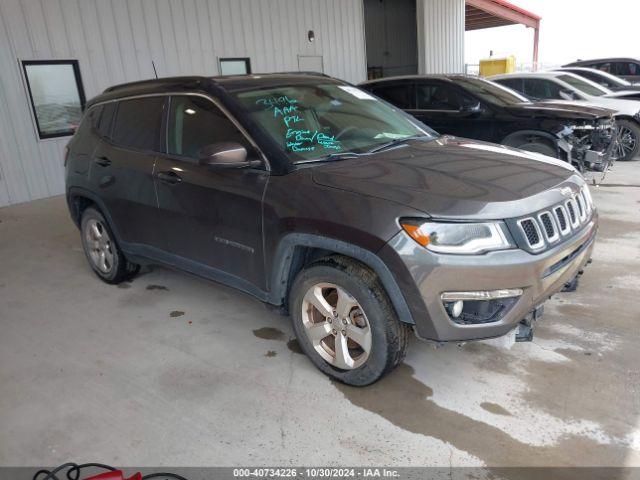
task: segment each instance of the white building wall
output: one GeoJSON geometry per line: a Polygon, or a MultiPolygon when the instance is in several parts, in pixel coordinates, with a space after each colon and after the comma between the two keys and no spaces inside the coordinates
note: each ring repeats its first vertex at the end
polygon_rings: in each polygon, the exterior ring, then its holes
{"type": "Polygon", "coordinates": [[[420,74],[464,73],[464,44],[465,22],[465,0],[417,0],[418,55],[418,70],[420,74]]]}
{"type": "Polygon", "coordinates": [[[324,73],[353,82],[366,80],[366,64],[362,0],[0,0],[0,206],[64,193],[63,151],[68,138],[38,140],[19,60],[78,59],[87,98],[93,97],[110,85],[154,77],[152,59],[160,76],[191,75],[218,75],[218,57],[250,57],[253,72],[293,71],[298,69],[298,55],[323,55],[324,73]],[[315,42],[308,42],[307,34],[309,30],[315,31],[315,42]]]}

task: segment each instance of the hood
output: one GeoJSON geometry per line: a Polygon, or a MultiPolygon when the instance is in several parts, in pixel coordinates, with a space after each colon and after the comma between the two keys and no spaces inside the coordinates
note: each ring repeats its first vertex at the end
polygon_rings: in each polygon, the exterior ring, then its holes
{"type": "Polygon", "coordinates": [[[515,115],[524,113],[530,116],[575,120],[591,120],[608,117],[614,114],[615,110],[605,108],[592,105],[570,103],[550,102],[540,101],[527,104],[523,104],[510,108],[515,115]]]}
{"type": "Polygon", "coordinates": [[[632,90],[624,90],[617,90],[610,94],[606,95],[607,98],[618,98],[623,99],[640,100],[640,88],[632,90]]]}
{"type": "Polygon", "coordinates": [[[526,152],[498,145],[446,136],[431,141],[413,140],[392,149],[367,156],[324,164],[311,168],[314,183],[360,194],[384,199],[413,208],[436,218],[463,219],[502,219],[522,216],[565,200],[566,187],[575,192],[584,182],[574,168],[565,163],[540,154],[526,152]]]}

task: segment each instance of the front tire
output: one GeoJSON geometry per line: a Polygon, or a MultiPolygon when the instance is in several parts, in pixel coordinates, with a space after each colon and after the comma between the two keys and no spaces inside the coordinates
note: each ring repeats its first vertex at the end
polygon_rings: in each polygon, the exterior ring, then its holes
{"type": "Polygon", "coordinates": [[[115,238],[104,217],[99,211],[92,207],[88,207],[82,214],[81,223],[81,235],[83,248],[88,261],[92,269],[100,279],[109,284],[118,284],[133,277],[139,270],[140,266],[129,262],[124,256],[116,242],[115,238]]]}
{"type": "Polygon", "coordinates": [[[512,145],[516,148],[531,152],[538,153],[549,156],[553,158],[558,158],[558,154],[557,150],[551,142],[546,140],[537,138],[531,139],[523,139],[522,144],[512,145]]]}
{"type": "Polygon", "coordinates": [[[633,160],[638,155],[640,148],[640,127],[634,122],[627,120],[617,120],[617,125],[618,129],[616,138],[617,144],[614,153],[615,159],[619,161],[626,161],[633,160]]]}
{"type": "Polygon", "coordinates": [[[339,381],[353,386],[364,386],[373,383],[396,367],[405,356],[410,330],[407,325],[399,321],[392,305],[377,276],[370,270],[358,262],[339,256],[334,256],[322,260],[301,271],[294,281],[290,296],[290,310],[294,330],[301,348],[319,370],[339,381]]]}

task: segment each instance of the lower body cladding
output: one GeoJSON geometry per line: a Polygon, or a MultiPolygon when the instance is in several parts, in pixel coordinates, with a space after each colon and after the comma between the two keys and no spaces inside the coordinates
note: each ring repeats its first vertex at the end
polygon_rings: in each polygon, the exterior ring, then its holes
{"type": "Polygon", "coordinates": [[[542,314],[542,304],[551,296],[573,282],[591,258],[597,227],[597,219],[595,215],[584,227],[569,239],[538,254],[533,254],[517,249],[490,252],[483,255],[446,255],[433,253],[420,246],[403,232],[395,236],[388,244],[403,264],[404,274],[410,277],[411,281],[405,281],[403,291],[406,297],[414,297],[407,300],[412,311],[416,334],[421,339],[442,342],[457,342],[493,338],[502,336],[517,328],[516,337],[520,341],[532,339],[532,324],[542,314]],[[413,302],[422,302],[417,307],[413,302]]]}

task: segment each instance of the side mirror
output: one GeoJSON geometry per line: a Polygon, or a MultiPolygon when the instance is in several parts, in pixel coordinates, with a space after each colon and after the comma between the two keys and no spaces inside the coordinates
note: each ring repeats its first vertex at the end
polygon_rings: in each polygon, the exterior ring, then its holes
{"type": "Polygon", "coordinates": [[[473,114],[482,113],[484,110],[481,103],[479,102],[475,104],[470,104],[464,105],[460,108],[460,112],[473,114]]]}
{"type": "Polygon", "coordinates": [[[200,149],[198,153],[199,163],[212,169],[226,169],[243,168],[261,165],[261,160],[247,160],[248,155],[247,148],[236,142],[220,142],[214,144],[208,145],[200,149]]]}

